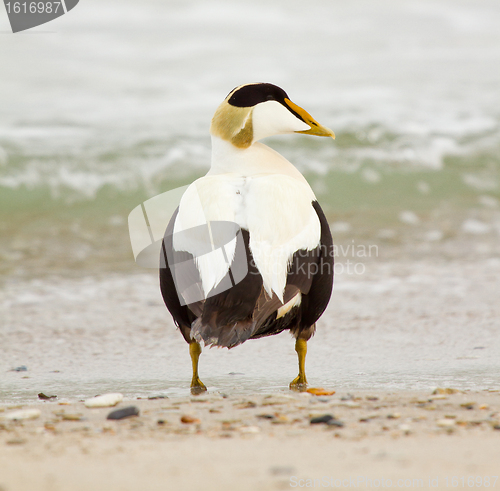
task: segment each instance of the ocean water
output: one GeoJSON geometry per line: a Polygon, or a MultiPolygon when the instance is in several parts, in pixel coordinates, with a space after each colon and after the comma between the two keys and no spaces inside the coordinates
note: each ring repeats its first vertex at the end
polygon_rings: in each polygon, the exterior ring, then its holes
{"type": "Polygon", "coordinates": [[[313,9],[298,1],[256,2],[145,1],[141,2],[104,0],[97,3],[83,2],[67,16],[27,32],[9,36],[6,16],[0,16],[0,255],[3,272],[22,276],[52,272],[118,270],[131,268],[126,218],[129,212],[144,200],[195,179],[208,170],[210,157],[209,122],[216,107],[234,86],[251,81],[268,81],[283,87],[292,99],[338,135],[335,141],[292,134],[267,140],[307,176],[328,216],[337,240],[399,241],[409,233],[414,241],[439,243],[455,236],[490,237],[486,250],[499,252],[494,245],[500,231],[500,7],[497,1],[389,1],[315,2],[313,9]]]}
{"type": "MultiPolygon", "coordinates": [[[[381,261],[414,258],[431,260],[493,260],[500,255],[500,6],[497,0],[341,1],[320,0],[309,5],[297,0],[266,2],[131,0],[83,0],[70,13],[49,24],[13,36],[5,14],[0,12],[0,333],[4,343],[14,343],[4,357],[6,368],[22,363],[23,330],[41,315],[51,332],[46,349],[65,330],[50,323],[67,294],[78,296],[80,278],[109,278],[148,273],[135,266],[128,237],[127,216],[141,202],[167,190],[186,184],[208,171],[210,158],[209,122],[217,106],[234,86],[253,81],[271,82],[286,89],[291,99],[336,133],[336,141],[300,135],[276,136],[265,141],[295,164],[306,175],[326,213],[336,242],[343,246],[376,245],[381,261]],[[45,295],[29,297],[33,281],[48,281],[38,288],[59,291],[41,314],[35,307],[45,295]]],[[[433,364],[420,373],[436,383],[457,380],[467,371],[460,362],[449,371],[449,379],[432,379],[433,364]]],[[[415,365],[395,372],[401,383],[393,387],[419,386],[411,376],[415,365]]],[[[385,384],[372,372],[360,382],[353,370],[342,383],[385,384]]],[[[493,365],[489,359],[463,384],[473,386],[493,365]]],[[[398,296],[397,271],[383,278],[392,295],[398,296]]],[[[91,297],[75,306],[74,318],[95,307],[91,297]]],[[[490,316],[483,327],[490,342],[497,326],[490,316]]],[[[132,311],[121,323],[142,315],[146,303],[132,311]]],[[[442,297],[443,304],[466,301],[467,296],[456,298],[442,297]]],[[[402,322],[414,312],[408,307],[394,323],[402,322]]],[[[109,303],[130,302],[128,297],[110,297],[109,303]]],[[[148,286],[152,303],[160,299],[152,286],[148,286]]],[[[498,367],[489,383],[498,383],[498,367]]],[[[489,314],[498,313],[492,299],[489,314]]],[[[286,386],[284,377],[271,383],[286,386]]]]}

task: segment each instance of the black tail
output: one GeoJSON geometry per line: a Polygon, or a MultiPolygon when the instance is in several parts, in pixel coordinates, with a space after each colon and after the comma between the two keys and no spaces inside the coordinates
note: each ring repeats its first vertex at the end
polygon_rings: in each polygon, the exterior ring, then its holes
{"type": "Polygon", "coordinates": [[[250,321],[240,321],[230,325],[220,326],[212,323],[204,324],[200,316],[191,326],[191,337],[200,343],[203,341],[204,345],[232,348],[241,344],[251,337],[255,332],[257,328],[257,323],[250,321]]]}

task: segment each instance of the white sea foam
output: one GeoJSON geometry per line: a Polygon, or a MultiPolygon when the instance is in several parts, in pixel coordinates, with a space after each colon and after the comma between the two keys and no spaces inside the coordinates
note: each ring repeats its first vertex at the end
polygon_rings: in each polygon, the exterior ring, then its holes
{"type": "MultiPolygon", "coordinates": [[[[420,5],[413,2],[378,2],[376,7],[367,0],[360,0],[342,5],[324,3],[321,8],[307,9],[297,0],[270,3],[258,0],[250,5],[221,1],[210,3],[104,0],[91,6],[82,5],[54,24],[55,34],[42,36],[4,36],[1,58],[0,105],[3,114],[0,130],[0,185],[11,189],[49,187],[54,197],[74,192],[76,199],[91,199],[105,186],[134,191],[140,186],[155,191],[155,182],[167,176],[198,174],[209,165],[208,125],[215,107],[234,86],[252,80],[270,81],[285,87],[292,99],[337,132],[340,146],[321,147],[321,155],[295,153],[297,164],[321,176],[332,170],[331,163],[374,161],[383,164],[441,170],[447,156],[474,156],[486,152],[496,155],[499,144],[500,56],[500,13],[494,1],[467,1],[453,7],[445,0],[420,5]],[[344,132],[364,137],[361,145],[341,145],[344,132]]],[[[360,175],[375,183],[375,173],[360,175]]]]}

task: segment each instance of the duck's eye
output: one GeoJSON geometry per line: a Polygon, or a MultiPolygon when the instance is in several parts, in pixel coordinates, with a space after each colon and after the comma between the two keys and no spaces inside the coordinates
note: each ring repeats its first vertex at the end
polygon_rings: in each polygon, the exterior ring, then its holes
{"type": "Polygon", "coordinates": [[[266,96],[266,100],[268,101],[271,100],[275,100],[274,99],[273,95],[269,94],[266,96]]]}

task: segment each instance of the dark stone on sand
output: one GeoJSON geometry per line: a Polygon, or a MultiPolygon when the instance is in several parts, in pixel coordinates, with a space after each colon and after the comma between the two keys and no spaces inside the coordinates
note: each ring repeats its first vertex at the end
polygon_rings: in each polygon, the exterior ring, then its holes
{"type": "Polygon", "coordinates": [[[38,396],[39,399],[44,400],[49,400],[57,398],[57,395],[54,395],[48,396],[43,393],[39,393],[38,396]]]}
{"type": "Polygon", "coordinates": [[[310,424],[319,424],[323,423],[328,424],[329,422],[330,421],[335,419],[333,415],[327,414],[325,414],[325,415],[313,418],[310,420],[310,424]]]}
{"type": "Polygon", "coordinates": [[[137,407],[133,406],[129,406],[122,409],[116,410],[109,413],[107,417],[108,420],[118,420],[123,419],[128,417],[137,416],[139,415],[139,410],[137,407]]]}
{"type": "Polygon", "coordinates": [[[11,369],[10,371],[17,372],[23,372],[28,370],[29,369],[25,366],[23,365],[11,369]]]}

